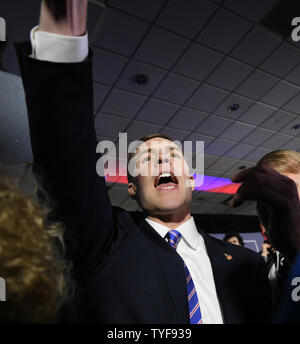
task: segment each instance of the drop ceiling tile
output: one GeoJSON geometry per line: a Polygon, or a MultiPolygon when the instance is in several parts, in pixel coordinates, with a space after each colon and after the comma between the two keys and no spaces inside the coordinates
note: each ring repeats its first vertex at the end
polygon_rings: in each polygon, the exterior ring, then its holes
{"type": "Polygon", "coordinates": [[[216,156],[205,154],[204,159],[204,166],[205,170],[208,170],[212,164],[214,164],[219,158],[220,157],[216,156]]]}
{"type": "Polygon", "coordinates": [[[273,150],[271,149],[258,148],[252,152],[247,156],[246,155],[246,159],[257,163],[263,156],[271,152],[273,150]]]}
{"type": "Polygon", "coordinates": [[[233,121],[228,119],[224,119],[216,116],[211,115],[205,120],[201,124],[198,128],[195,129],[196,132],[202,134],[210,136],[217,136],[228,127],[233,123],[233,121]]]}
{"type": "Polygon", "coordinates": [[[274,131],[272,131],[260,128],[255,128],[250,134],[245,137],[242,141],[244,143],[250,144],[258,146],[260,145],[274,134],[274,131]]]}
{"type": "Polygon", "coordinates": [[[202,191],[195,190],[192,195],[192,199],[196,201],[202,201],[202,202],[204,205],[206,201],[215,196],[214,193],[202,191]]]}
{"type": "Polygon", "coordinates": [[[104,136],[115,137],[117,138],[120,132],[124,132],[124,131],[129,124],[130,120],[117,117],[102,113],[99,113],[96,118],[95,121],[95,129],[97,136],[102,137],[104,136]]]}
{"type": "Polygon", "coordinates": [[[117,144],[118,137],[108,137],[107,135],[105,136],[98,136],[96,137],[97,139],[98,144],[99,142],[106,141],[106,140],[109,141],[115,142],[117,144]]]}
{"type": "Polygon", "coordinates": [[[299,92],[297,88],[292,86],[286,82],[285,81],[281,81],[273,88],[263,97],[260,100],[265,103],[278,107],[280,107],[291,99],[295,94],[299,92]]]}
{"type": "MultiPolygon", "coordinates": [[[[230,174],[229,178],[233,177],[236,174],[240,172],[243,170],[247,169],[256,165],[257,164],[252,161],[251,161],[243,159],[243,160],[238,161],[236,164],[231,167],[230,168],[226,173],[230,174]],[[242,169],[240,168],[243,167],[242,169]]],[[[225,175],[224,173],[223,176],[225,175]]]]}
{"type": "Polygon", "coordinates": [[[145,96],[138,95],[121,90],[117,89],[113,89],[109,96],[106,100],[101,109],[101,112],[103,112],[122,116],[123,117],[131,118],[135,116],[146,100],[145,96]]]}
{"type": "Polygon", "coordinates": [[[277,46],[280,44],[281,40],[273,35],[270,34],[264,30],[260,28],[254,27],[251,31],[234,50],[230,55],[244,62],[254,66],[258,66],[275,48],[277,46]]]}
{"type": "Polygon", "coordinates": [[[95,114],[98,110],[103,101],[107,95],[110,89],[110,87],[99,84],[95,84],[94,82],[93,86],[94,92],[94,112],[95,114]]]}
{"type": "Polygon", "coordinates": [[[208,24],[201,32],[197,39],[198,42],[227,54],[237,43],[250,28],[252,25],[240,17],[226,10],[221,8],[208,24]]]}
{"type": "Polygon", "coordinates": [[[142,137],[146,135],[148,135],[159,132],[161,128],[161,126],[151,124],[140,121],[133,120],[127,130],[128,138],[130,141],[134,140],[138,140],[142,137]]]}
{"type": "Polygon", "coordinates": [[[294,137],[295,136],[299,136],[300,134],[300,128],[298,129],[293,128],[296,126],[300,126],[300,118],[299,116],[295,116],[293,120],[286,125],[285,127],[280,130],[280,132],[294,137]]]}
{"type": "Polygon", "coordinates": [[[227,90],[232,91],[250,74],[253,69],[244,64],[236,61],[230,58],[226,58],[222,63],[222,64],[218,66],[211,76],[207,79],[207,83],[211,84],[215,86],[223,88],[227,90]]]}
{"type": "Polygon", "coordinates": [[[255,127],[254,126],[239,122],[234,122],[231,126],[226,129],[220,136],[220,138],[222,138],[234,141],[239,141],[252,131],[255,127]]]}
{"type": "Polygon", "coordinates": [[[260,98],[268,92],[279,80],[278,78],[274,77],[267,73],[257,70],[252,74],[240,85],[236,91],[236,93],[240,94],[245,96],[256,100],[260,98]]]}
{"type": "Polygon", "coordinates": [[[218,64],[224,56],[204,47],[200,46],[199,44],[193,43],[187,50],[184,54],[180,59],[173,69],[173,71],[195,79],[203,81],[213,70],[218,64]]]}
{"type": "Polygon", "coordinates": [[[186,105],[189,107],[208,112],[211,112],[230,94],[227,92],[219,89],[205,84],[203,84],[195,93],[187,103],[186,105]]]}
{"type": "MultiPolygon", "coordinates": [[[[205,170],[205,175],[212,177],[221,177],[219,176],[223,173],[222,171],[209,168],[205,170]]],[[[218,179],[216,178],[212,179],[209,179],[211,180],[207,182],[207,186],[210,186],[208,185],[213,184],[214,180],[218,179]]],[[[220,159],[219,157],[218,161],[220,159]]],[[[214,194],[214,196],[213,199],[215,196],[214,194]]]]}
{"type": "Polygon", "coordinates": [[[176,105],[162,101],[151,98],[142,109],[139,113],[137,117],[138,120],[143,120],[141,121],[149,122],[154,124],[163,125],[171,118],[180,107],[176,105]]]}
{"type": "Polygon", "coordinates": [[[141,40],[149,26],[150,25],[143,21],[109,8],[106,8],[101,20],[101,24],[98,29],[93,39],[93,43],[98,46],[127,56],[131,56],[141,40]]]}
{"type": "Polygon", "coordinates": [[[255,125],[259,125],[261,123],[273,114],[276,110],[276,108],[265,105],[258,103],[257,103],[253,106],[242,115],[239,119],[239,121],[240,121],[255,125]]]}
{"type": "Polygon", "coordinates": [[[264,148],[268,148],[274,150],[276,150],[282,147],[290,141],[293,137],[285,135],[278,133],[276,133],[269,139],[262,144],[263,149],[264,148]]]}
{"type": "Polygon", "coordinates": [[[214,163],[210,166],[210,169],[215,169],[223,172],[227,171],[227,170],[238,162],[238,160],[236,159],[222,157],[222,158],[219,159],[214,163]]]}
{"type": "Polygon", "coordinates": [[[279,110],[268,118],[267,120],[260,124],[261,127],[272,130],[277,131],[278,131],[284,127],[284,126],[293,121],[296,117],[296,116],[284,111],[280,110],[279,110]]]}
{"type": "Polygon", "coordinates": [[[157,27],[152,27],[150,31],[145,38],[136,53],[135,58],[163,68],[170,69],[177,60],[189,43],[189,41],[169,32],[168,32],[157,27]]]}
{"type": "Polygon", "coordinates": [[[180,129],[188,131],[193,131],[193,129],[199,125],[208,115],[205,113],[187,108],[182,108],[172,119],[168,124],[169,127],[174,128],[180,129]]]}
{"type": "Polygon", "coordinates": [[[219,139],[215,139],[205,150],[205,153],[210,154],[221,156],[233,147],[236,144],[233,142],[231,142],[219,139]]]}
{"type": "Polygon", "coordinates": [[[237,143],[232,149],[224,154],[225,157],[233,158],[238,159],[242,159],[246,156],[252,151],[256,148],[255,146],[243,144],[244,143],[237,143]]]}
{"type": "Polygon", "coordinates": [[[171,72],[161,84],[153,95],[155,97],[160,99],[178,104],[183,104],[199,86],[199,83],[187,78],[178,75],[171,72]]]}
{"type": "Polygon", "coordinates": [[[299,152],[300,150],[300,138],[295,138],[293,139],[286,144],[285,143],[284,147],[281,148],[286,149],[297,151],[299,152]]]}
{"type": "MultiPolygon", "coordinates": [[[[226,210],[227,212],[228,206],[222,205],[217,205],[217,204],[213,206],[208,212],[208,214],[214,214],[218,215],[225,214],[226,210]]],[[[230,211],[232,211],[231,209],[230,207],[230,211]]]]}
{"type": "Polygon", "coordinates": [[[115,198],[110,197],[111,205],[114,206],[120,207],[123,202],[124,202],[124,199],[113,199],[115,198]]]}
{"type": "Polygon", "coordinates": [[[226,0],[224,6],[226,7],[251,21],[255,22],[259,22],[272,8],[278,1],[279,0],[263,0],[265,1],[257,0],[246,1],[234,0],[226,0]]]}
{"type": "Polygon", "coordinates": [[[113,85],[116,80],[127,62],[128,59],[122,56],[112,53],[106,51],[95,47],[92,47],[94,55],[93,60],[93,73],[94,81],[102,83],[109,85],[113,85]]]}
{"type": "Polygon", "coordinates": [[[111,200],[117,200],[124,201],[128,196],[128,191],[126,186],[126,189],[118,187],[118,185],[114,185],[113,187],[108,190],[108,193],[111,200]]]}
{"type": "Polygon", "coordinates": [[[142,0],[144,1],[136,0],[108,0],[107,3],[108,6],[116,7],[117,8],[148,21],[153,21],[156,16],[165,2],[165,0],[142,0]]]}
{"type": "Polygon", "coordinates": [[[224,102],[223,101],[215,111],[214,109],[214,114],[222,116],[227,118],[236,119],[243,113],[252,105],[254,104],[253,102],[243,97],[233,94],[226,98],[224,102]],[[234,110],[230,110],[230,106],[238,105],[238,109],[233,111],[234,110]]]}
{"type": "Polygon", "coordinates": [[[207,214],[208,212],[212,206],[213,205],[208,205],[201,203],[201,201],[199,202],[192,202],[191,207],[190,205],[191,213],[194,214],[207,214]]]}
{"type": "Polygon", "coordinates": [[[214,139],[214,137],[202,135],[193,133],[187,137],[186,141],[192,141],[193,145],[193,149],[195,150],[195,142],[198,141],[203,141],[204,143],[204,147],[205,157],[206,155],[206,148],[214,139]]]}
{"type": "Polygon", "coordinates": [[[284,79],[299,86],[300,86],[300,65],[297,65],[294,69],[285,76],[284,79]]]}
{"type": "Polygon", "coordinates": [[[300,58],[300,50],[287,43],[283,43],[260,67],[261,69],[271,73],[277,76],[282,77],[291,71],[295,66],[299,64],[300,58]]]}
{"type": "Polygon", "coordinates": [[[163,70],[157,68],[137,61],[132,60],[126,67],[116,83],[116,87],[139,93],[146,95],[150,95],[158,85],[165,76],[167,72],[163,70]],[[137,85],[132,81],[132,77],[139,74],[147,75],[148,79],[146,84],[137,85]]]}
{"type": "MultiPolygon", "coordinates": [[[[230,195],[222,193],[215,193],[215,197],[213,199],[214,203],[219,205],[223,202],[227,200],[230,196],[230,195]]],[[[224,207],[229,206],[227,205],[221,205],[224,207]]]]}
{"type": "Polygon", "coordinates": [[[300,114],[300,94],[297,94],[296,96],[291,99],[288,103],[283,106],[283,110],[284,109],[291,112],[298,114],[300,114]]]}
{"type": "Polygon", "coordinates": [[[89,38],[91,38],[92,37],[97,24],[103,14],[105,10],[104,8],[93,3],[89,2],[88,3],[88,13],[87,18],[88,16],[87,25],[87,29],[89,38]]]}
{"type": "Polygon", "coordinates": [[[131,199],[129,199],[125,200],[122,204],[121,202],[121,207],[126,210],[129,211],[136,211],[140,208],[137,202],[136,201],[131,199]]]}
{"type": "Polygon", "coordinates": [[[187,1],[175,0],[170,0],[167,5],[162,12],[157,20],[157,24],[167,29],[192,39],[199,31],[216,9],[217,5],[207,0],[191,0],[187,1]]]}
{"type": "Polygon", "coordinates": [[[169,136],[174,140],[178,140],[178,141],[182,142],[189,136],[189,132],[179,130],[167,127],[166,127],[161,130],[161,133],[165,134],[169,136]]]}

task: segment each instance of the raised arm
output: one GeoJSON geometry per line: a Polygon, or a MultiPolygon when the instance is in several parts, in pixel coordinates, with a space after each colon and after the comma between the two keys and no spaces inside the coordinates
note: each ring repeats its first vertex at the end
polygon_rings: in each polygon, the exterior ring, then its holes
{"type": "MultiPolygon", "coordinates": [[[[93,105],[92,60],[91,52],[83,62],[71,63],[57,63],[39,60],[31,57],[32,51],[30,44],[18,44],[17,49],[26,97],[34,162],[34,170],[41,182],[44,192],[51,201],[50,205],[56,217],[66,225],[68,232],[72,232],[71,241],[72,253],[78,278],[83,279],[95,269],[112,235],[112,210],[106,191],[104,179],[96,175],[96,137],[94,128],[93,105]]],[[[87,0],[69,0],[65,2],[65,15],[57,17],[57,13],[55,5],[64,1],[60,0],[50,2],[54,7],[48,7],[45,0],[42,5],[40,28],[56,34],[81,35],[85,33],[86,10],[87,0]]],[[[68,36],[60,36],[59,40],[64,41],[67,47],[68,36]]],[[[61,55],[64,48],[58,46],[61,55]]]]}
{"type": "Polygon", "coordinates": [[[44,31],[56,34],[71,36],[80,36],[85,34],[86,30],[87,4],[88,0],[44,0],[41,7],[40,24],[39,26],[41,31],[44,31]]]}

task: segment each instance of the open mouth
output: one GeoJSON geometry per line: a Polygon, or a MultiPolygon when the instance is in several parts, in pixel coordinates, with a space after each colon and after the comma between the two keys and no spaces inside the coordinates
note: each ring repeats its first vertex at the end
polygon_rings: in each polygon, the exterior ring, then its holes
{"type": "Polygon", "coordinates": [[[178,183],[178,179],[171,173],[161,173],[155,180],[154,186],[158,189],[165,189],[163,190],[169,189],[173,189],[177,187],[178,183]]]}

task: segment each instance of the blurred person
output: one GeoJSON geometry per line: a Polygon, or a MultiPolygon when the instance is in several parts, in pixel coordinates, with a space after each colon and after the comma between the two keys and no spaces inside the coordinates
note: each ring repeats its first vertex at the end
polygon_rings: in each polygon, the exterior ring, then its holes
{"type": "Polygon", "coordinates": [[[283,279],[284,285],[279,310],[276,315],[275,322],[300,322],[300,298],[292,298],[298,293],[292,292],[296,290],[295,282],[300,275],[300,203],[299,199],[300,193],[300,153],[290,150],[278,150],[269,153],[263,157],[261,159],[256,166],[242,172],[233,177],[231,181],[243,183],[236,193],[232,202],[232,206],[238,206],[246,200],[256,200],[259,218],[262,224],[264,234],[274,249],[284,256],[285,267],[292,267],[287,279],[283,279]]]}
{"type": "Polygon", "coordinates": [[[244,242],[242,237],[238,232],[234,231],[228,231],[230,232],[226,232],[224,237],[223,240],[230,243],[240,246],[244,246],[244,242]]]}
{"type": "Polygon", "coordinates": [[[70,264],[62,258],[62,230],[57,224],[46,225],[45,221],[47,214],[35,201],[24,194],[9,179],[0,176],[0,276],[6,283],[6,300],[0,303],[0,323],[53,323],[59,320],[59,312],[70,297],[71,286],[69,276],[70,264]]]}
{"type": "Polygon", "coordinates": [[[265,265],[262,258],[254,252],[211,237],[196,225],[190,211],[190,204],[194,187],[182,153],[172,139],[162,134],[144,136],[136,154],[130,157],[129,163],[137,157],[140,171],[156,171],[156,175],[128,175],[128,191],[131,197],[136,200],[143,210],[145,217],[137,224],[124,209],[111,206],[105,186],[105,179],[96,174],[97,156],[95,152],[97,142],[94,125],[92,67],[92,53],[88,54],[86,27],[86,1],[69,0],[63,12],[54,8],[58,1],[43,2],[39,27],[33,29],[31,33],[31,44],[18,45],[18,52],[27,103],[35,172],[39,175],[44,191],[53,201],[53,208],[58,217],[63,219],[67,229],[72,233],[72,251],[76,280],[80,286],[83,321],[103,323],[166,323],[170,324],[223,323],[241,323],[266,321],[269,311],[269,286],[265,265]],[[159,148],[153,148],[152,143],[160,143],[159,148]]]}

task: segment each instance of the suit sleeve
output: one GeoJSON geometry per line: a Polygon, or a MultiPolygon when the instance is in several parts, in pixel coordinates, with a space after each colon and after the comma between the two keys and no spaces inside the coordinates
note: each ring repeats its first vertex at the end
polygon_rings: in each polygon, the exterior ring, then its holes
{"type": "Polygon", "coordinates": [[[106,249],[111,242],[114,228],[111,205],[106,190],[104,178],[97,175],[96,170],[96,146],[97,142],[94,126],[93,107],[92,52],[84,62],[76,63],[54,63],[30,58],[31,48],[29,43],[16,44],[26,99],[29,122],[31,142],[34,159],[33,169],[39,180],[40,184],[50,203],[51,209],[56,218],[65,225],[67,233],[71,233],[70,248],[71,256],[74,262],[76,278],[83,279],[93,272],[97,267],[106,249]]]}
{"type": "Polygon", "coordinates": [[[269,323],[274,310],[274,306],[272,300],[272,292],[270,284],[268,277],[268,271],[265,263],[262,257],[258,254],[252,281],[253,285],[248,287],[252,288],[255,292],[252,294],[253,298],[248,300],[249,304],[249,308],[252,310],[250,320],[249,322],[264,323],[269,323]]]}

